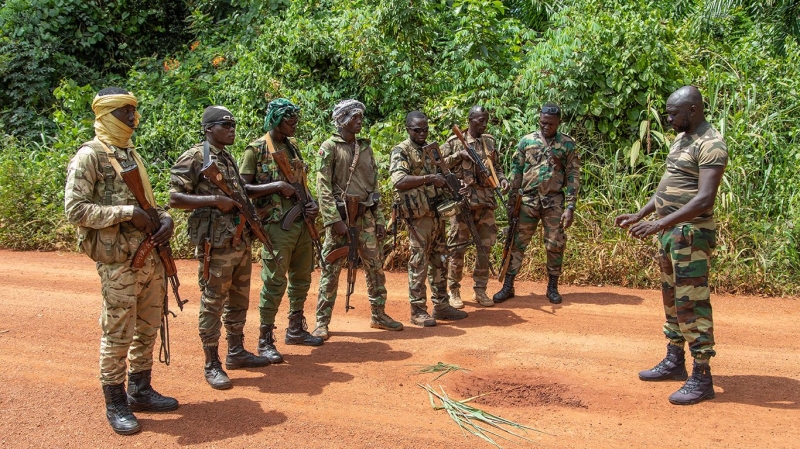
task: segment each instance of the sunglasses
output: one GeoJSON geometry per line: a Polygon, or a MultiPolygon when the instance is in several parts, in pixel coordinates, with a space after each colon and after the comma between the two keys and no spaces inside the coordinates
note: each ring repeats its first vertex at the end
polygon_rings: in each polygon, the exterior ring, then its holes
{"type": "Polygon", "coordinates": [[[553,115],[560,115],[560,108],[552,106],[548,107],[544,107],[540,110],[542,114],[553,115]]]}
{"type": "Polygon", "coordinates": [[[222,128],[227,129],[236,128],[236,122],[234,121],[221,121],[219,122],[214,122],[209,124],[210,126],[217,125],[221,126],[222,128]]]}
{"type": "Polygon", "coordinates": [[[417,127],[413,128],[406,128],[409,130],[415,133],[420,133],[427,132],[429,131],[429,127],[419,128],[420,127],[417,127]]]}

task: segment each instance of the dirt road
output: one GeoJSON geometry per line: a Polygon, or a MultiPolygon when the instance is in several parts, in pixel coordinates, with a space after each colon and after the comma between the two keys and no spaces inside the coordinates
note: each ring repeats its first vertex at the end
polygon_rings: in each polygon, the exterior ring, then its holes
{"type": "MultiPolygon", "coordinates": [[[[406,324],[406,331],[395,333],[369,329],[363,273],[359,277],[352,303],[357,307],[346,315],[337,304],[328,343],[316,349],[278,344],[288,362],[260,369],[229,371],[235,388],[215,392],[204,383],[202,352],[197,334],[198,289],[195,282],[196,262],[179,260],[182,296],[191,301],[171,324],[173,364],[154,366],[154,387],[180,400],[181,408],[169,414],[138,414],[144,431],[128,438],[114,434],[106,422],[97,371],[100,302],[99,279],[91,261],[81,254],[0,252],[0,447],[84,447],[349,448],[374,447],[428,448],[449,447],[492,448],[472,435],[465,437],[444,411],[434,411],[418,383],[441,387],[457,399],[494,391],[476,402],[480,408],[548,433],[527,433],[532,442],[498,440],[505,447],[575,448],[684,446],[729,448],[740,447],[790,448],[800,446],[800,335],[800,303],[795,299],[718,296],[713,297],[718,353],[712,364],[717,398],[688,408],[670,405],[666,399],[681,383],[646,383],[638,381],[636,373],[655,364],[665,352],[659,292],[602,287],[563,286],[564,304],[555,308],[545,300],[543,283],[519,283],[516,299],[487,310],[467,303],[468,319],[424,329],[408,324],[407,286],[405,273],[388,273],[388,313],[406,324]],[[433,365],[440,361],[469,368],[434,380],[435,374],[417,374],[418,365],[433,365]]],[[[255,349],[258,330],[258,276],[251,291],[251,311],[246,329],[246,347],[255,349]]],[[[278,325],[280,337],[287,322],[283,303],[278,325]]],[[[314,294],[305,314],[313,327],[314,294]]],[[[489,290],[496,291],[500,284],[492,282],[489,290]]]]}

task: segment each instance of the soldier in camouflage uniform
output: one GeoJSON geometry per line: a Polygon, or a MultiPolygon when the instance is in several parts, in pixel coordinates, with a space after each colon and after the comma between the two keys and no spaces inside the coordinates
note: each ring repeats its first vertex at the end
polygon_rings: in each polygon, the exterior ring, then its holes
{"type": "Polygon", "coordinates": [[[69,164],[65,193],[65,212],[70,223],[78,226],[78,242],[81,249],[94,260],[101,280],[103,303],[99,321],[102,329],[100,352],[100,379],[105,399],[107,420],[115,432],[126,435],[138,432],[142,428],[131,411],[170,411],[178,408],[178,400],[160,395],[150,385],[153,361],[153,351],[166,293],[165,269],[156,251],[151,251],[140,269],[131,268],[132,259],[140,244],[149,239],[158,244],[167,244],[173,233],[173,221],[165,209],[156,204],[144,164],[133,147],[131,137],[139,121],[136,98],[126,90],[112,87],[101,90],[91,103],[95,116],[95,139],[83,144],[69,164]],[[138,206],[136,198],[121,177],[121,170],[134,165],[138,166],[145,193],[152,205],[156,205],[158,221],[138,206]],[[126,357],[130,364],[128,394],[125,390],[126,357]]]}
{"type": "MultiPolygon", "coordinates": [[[[321,145],[317,166],[317,188],[320,210],[327,233],[322,254],[327,255],[335,249],[347,244],[348,228],[345,215],[340,212],[337,205],[343,206],[345,194],[358,196],[360,201],[359,214],[357,218],[358,238],[358,250],[363,266],[372,313],[370,327],[395,331],[403,330],[403,326],[385,313],[386,292],[380,243],[385,235],[385,218],[379,206],[380,198],[377,167],[369,140],[356,137],[362,128],[364,105],[356,100],[345,100],[335,105],[332,116],[339,131],[321,145]]],[[[327,340],[329,336],[328,329],[336,298],[340,272],[346,258],[341,258],[323,267],[320,281],[315,331],[311,334],[327,340]]]]}
{"type": "Polygon", "coordinates": [[[205,355],[205,379],[213,389],[230,389],[232,385],[227,373],[222,369],[218,351],[221,323],[227,331],[228,349],[225,366],[228,370],[267,366],[270,362],[266,357],[256,356],[243,348],[243,334],[249,302],[251,267],[251,236],[238,210],[242,207],[200,173],[206,163],[215,163],[230,188],[246,195],[235,160],[225,147],[234,143],[236,122],[231,112],[222,106],[209,106],[203,113],[201,125],[205,141],[192,147],[180,156],[171,170],[170,207],[192,211],[187,226],[190,242],[196,246],[196,256],[199,260],[198,281],[202,293],[199,316],[199,333],[205,355]],[[207,258],[204,249],[207,241],[210,246],[210,253],[207,258]],[[204,277],[204,265],[207,266],[208,278],[204,277]]]}
{"type": "MultiPolygon", "coordinates": [[[[299,108],[285,99],[278,99],[269,103],[264,125],[265,135],[249,144],[244,152],[240,170],[248,193],[254,202],[266,233],[269,237],[275,251],[274,255],[264,248],[261,253],[262,266],[261,275],[263,285],[261,290],[259,307],[261,320],[258,353],[274,363],[281,363],[284,359],[275,346],[274,323],[283,295],[287,290],[287,278],[288,274],[289,323],[284,340],[286,344],[295,345],[319,346],[323,344],[322,338],[311,336],[307,329],[303,310],[310,284],[314,258],[311,238],[301,213],[285,230],[282,226],[284,216],[294,208],[295,191],[290,182],[305,182],[307,167],[301,156],[299,148],[294,136],[299,119],[299,108]],[[272,152],[283,152],[290,161],[293,179],[286,179],[272,156],[272,152]]],[[[311,200],[306,207],[306,214],[313,219],[319,214],[319,207],[311,200]]]]}
{"type": "MultiPolygon", "coordinates": [[[[552,304],[562,303],[562,298],[558,291],[558,280],[562,270],[563,254],[566,242],[565,230],[571,226],[580,182],[580,162],[574,140],[569,136],[558,131],[561,118],[561,108],[553,103],[546,103],[541,109],[539,122],[540,130],[527,135],[520,140],[512,165],[512,196],[521,193],[523,197],[521,208],[518,232],[514,239],[510,254],[511,259],[502,289],[492,297],[495,303],[500,303],[514,296],[514,280],[520,269],[525,252],[536,230],[539,220],[543,225],[543,238],[547,256],[548,287],[545,295],[552,304]]],[[[512,198],[508,204],[516,202],[512,198]]]]}
{"type": "Polygon", "coordinates": [[[395,188],[395,202],[398,209],[397,219],[404,219],[408,229],[411,255],[408,265],[409,273],[409,297],[411,305],[410,321],[414,324],[425,327],[435,325],[437,320],[454,320],[466,318],[467,313],[455,309],[450,305],[446,287],[444,260],[445,253],[445,217],[440,217],[436,206],[447,200],[444,176],[438,173],[438,169],[422,151],[429,131],[427,116],[418,111],[413,111],[406,116],[406,128],[410,137],[394,147],[391,154],[391,179],[395,188]],[[433,307],[433,316],[428,314],[426,303],[426,276],[430,284],[433,307]]]}
{"type": "MultiPolygon", "coordinates": [[[[471,216],[487,254],[496,241],[497,233],[494,212],[497,207],[492,188],[473,162],[468,153],[456,136],[451,136],[441,148],[442,155],[446,164],[466,186],[466,193],[469,200],[471,216]]],[[[494,166],[501,188],[504,192],[508,190],[509,184],[499,166],[499,157],[496,149],[494,137],[485,133],[488,122],[488,112],[481,106],[473,106],[468,115],[469,125],[464,137],[468,144],[472,145],[486,167],[494,166]]],[[[460,289],[463,275],[465,247],[472,239],[466,224],[461,222],[460,215],[450,218],[450,226],[447,242],[448,248],[456,248],[451,254],[448,267],[448,285],[450,292],[450,303],[456,308],[463,307],[460,289]]],[[[495,304],[486,294],[489,272],[489,261],[477,256],[476,264],[473,271],[474,289],[474,300],[483,307],[490,307],[495,304]]]]}
{"type": "Polygon", "coordinates": [[[673,93],[666,102],[667,120],[678,134],[670,149],[666,163],[667,168],[654,195],[642,209],[633,214],[624,214],[616,217],[615,224],[628,229],[629,235],[641,239],[657,233],[660,244],[658,260],[661,272],[663,301],[666,318],[663,331],[668,341],[667,356],[654,368],[640,372],[639,376],[642,381],[675,380],[686,380],[685,385],[668,397],[671,403],[679,405],[692,404],[715,397],[709,361],[715,354],[709,279],[710,258],[716,242],[716,229],[713,213],[713,206],[728,159],[727,147],[720,133],[711,126],[704,117],[703,100],[699,90],[692,86],[684,86],[673,93]],[[694,361],[692,375],[687,379],[684,348],[686,341],[694,361]],[[656,221],[641,221],[654,212],[659,216],[656,221]]]}

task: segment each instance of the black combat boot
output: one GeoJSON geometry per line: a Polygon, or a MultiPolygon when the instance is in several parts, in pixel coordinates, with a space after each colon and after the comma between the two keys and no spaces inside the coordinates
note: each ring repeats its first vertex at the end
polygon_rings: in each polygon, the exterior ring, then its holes
{"type": "Polygon", "coordinates": [[[667,348],[667,354],[665,358],[654,367],[640,372],[639,375],[640,380],[645,381],[678,380],[682,381],[687,379],[688,375],[685,365],[685,350],[681,347],[668,343],[667,348]]]}
{"type": "Polygon", "coordinates": [[[243,346],[244,334],[233,334],[227,333],[228,347],[228,353],[226,359],[225,367],[230,370],[245,368],[254,368],[266,366],[270,364],[269,358],[257,356],[246,350],[243,346]]]}
{"type": "Polygon", "coordinates": [[[493,302],[497,303],[501,303],[516,296],[515,295],[514,283],[516,274],[506,274],[503,285],[501,290],[493,296],[493,302]]]}
{"type": "Polygon", "coordinates": [[[693,366],[693,371],[692,375],[681,388],[670,396],[669,400],[672,404],[679,405],[689,405],[697,403],[707,399],[713,399],[715,395],[710,367],[708,363],[699,363],[695,360],[693,366]]]}
{"type": "Polygon", "coordinates": [[[434,305],[432,316],[435,320],[458,320],[466,318],[468,316],[467,312],[453,308],[447,301],[443,303],[434,305]]]}
{"type": "Polygon", "coordinates": [[[178,408],[179,404],[176,399],[169,397],[165,397],[152,388],[151,383],[151,370],[147,370],[141,372],[129,374],[127,397],[130,410],[134,412],[138,411],[165,412],[174,410],[178,408]]]}
{"type": "Polygon", "coordinates": [[[129,435],[134,434],[140,431],[141,427],[136,418],[131,411],[128,405],[124,384],[102,386],[106,407],[106,417],[113,430],[117,433],[123,435],[129,435]]]}
{"type": "Polygon", "coordinates": [[[260,324],[260,332],[257,351],[259,356],[267,358],[271,364],[275,364],[283,362],[283,357],[277,350],[275,346],[275,340],[273,330],[275,328],[274,324],[260,324]]]}
{"type": "Polygon", "coordinates": [[[431,327],[436,325],[436,320],[428,314],[426,308],[418,306],[412,304],[411,307],[410,319],[411,323],[423,327],[431,327]]]}
{"type": "Polygon", "coordinates": [[[286,330],[285,340],[285,344],[290,345],[321,346],[324,341],[321,337],[313,336],[307,331],[307,324],[302,310],[298,310],[289,314],[289,324],[286,330]]]}
{"type": "Polygon", "coordinates": [[[205,355],[205,368],[204,366],[206,380],[211,387],[215,389],[222,390],[230,389],[232,387],[232,383],[226,373],[222,368],[218,352],[218,346],[208,346],[203,348],[205,355]]]}
{"type": "Polygon", "coordinates": [[[562,301],[562,297],[558,291],[558,282],[559,276],[549,275],[549,280],[547,288],[546,295],[550,303],[555,304],[560,304],[562,301]]]}

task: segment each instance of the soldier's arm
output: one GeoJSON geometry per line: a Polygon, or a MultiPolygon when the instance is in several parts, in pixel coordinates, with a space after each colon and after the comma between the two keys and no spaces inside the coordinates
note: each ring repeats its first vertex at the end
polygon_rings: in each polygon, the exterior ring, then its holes
{"type": "Polygon", "coordinates": [[[567,205],[575,206],[577,200],[580,187],[580,158],[574,141],[570,141],[565,144],[567,152],[566,154],[565,179],[565,201],[567,205]]]}
{"type": "Polygon", "coordinates": [[[511,176],[512,177],[511,186],[512,191],[516,191],[522,188],[524,170],[525,166],[525,149],[527,145],[527,141],[523,136],[518,145],[516,151],[512,159],[511,176]]]}
{"type": "Polygon", "coordinates": [[[317,190],[320,212],[323,222],[323,226],[329,226],[337,222],[343,220],[336,207],[336,200],[333,194],[332,180],[333,178],[332,167],[334,155],[332,144],[327,141],[322,144],[318,157],[317,172],[317,190]]]}
{"type": "MultiPolygon", "coordinates": [[[[379,172],[371,147],[370,149],[370,154],[372,162],[372,166],[374,175],[374,180],[373,184],[378,190],[380,193],[380,181],[379,172]]],[[[375,209],[374,213],[376,221],[376,225],[380,226],[385,227],[386,223],[386,219],[383,213],[382,209],[379,204],[375,209]]]]}
{"type": "Polygon", "coordinates": [[[169,207],[174,208],[192,210],[204,207],[216,207],[225,214],[236,207],[242,207],[238,203],[224,195],[203,195],[195,194],[195,189],[200,179],[203,162],[201,152],[196,150],[190,150],[182,154],[171,169],[170,192],[169,207]]]}
{"type": "Polygon", "coordinates": [[[75,155],[69,165],[65,190],[65,211],[68,221],[73,224],[96,229],[102,229],[124,221],[129,221],[134,217],[134,205],[124,205],[120,206],[95,204],[93,200],[94,187],[100,175],[98,169],[98,160],[94,151],[88,147],[83,147],[75,155]]]}
{"type": "MultiPolygon", "coordinates": [[[[260,184],[254,183],[257,168],[256,154],[259,150],[249,145],[245,150],[240,165],[240,174],[243,181],[245,189],[249,198],[256,198],[280,192],[284,197],[291,197],[294,193],[293,187],[284,181],[277,181],[264,184],[260,184]]],[[[269,170],[274,171],[275,165],[274,159],[270,157],[266,163],[269,165],[269,170]]]]}
{"type": "Polygon", "coordinates": [[[462,159],[460,153],[461,148],[461,144],[454,139],[450,139],[442,145],[440,150],[442,155],[443,160],[447,167],[451,169],[461,162],[462,159]]]}

